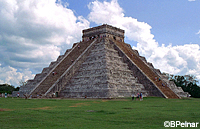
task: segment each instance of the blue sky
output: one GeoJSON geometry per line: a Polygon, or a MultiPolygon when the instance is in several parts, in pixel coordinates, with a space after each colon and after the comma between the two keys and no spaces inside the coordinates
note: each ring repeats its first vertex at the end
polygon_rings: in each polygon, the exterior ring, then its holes
{"type": "MultiPolygon", "coordinates": [[[[124,11],[125,16],[130,17],[132,17],[138,19],[138,21],[148,23],[152,28],[151,30],[155,37],[156,41],[158,41],[158,43],[162,43],[167,44],[171,43],[174,45],[179,45],[189,43],[198,43],[199,41],[199,35],[195,34],[199,32],[200,24],[200,17],[198,12],[200,12],[200,1],[193,1],[189,2],[188,0],[118,0],[118,2],[123,9],[124,11]]],[[[85,17],[89,14],[90,11],[87,6],[93,0],[75,0],[77,1],[69,0],[64,0],[69,3],[69,8],[75,11],[75,15],[81,15],[85,17]]],[[[92,24],[91,26],[96,26],[96,24],[92,24]]],[[[101,1],[103,0],[98,0],[101,1]]]]}
{"type": "Polygon", "coordinates": [[[200,26],[199,21],[200,23],[200,17],[198,12],[200,11],[199,4],[200,6],[200,1],[190,2],[186,0],[153,0],[149,1],[141,0],[134,0],[127,3],[119,2],[121,3],[126,15],[129,16],[133,17],[139,20],[147,23],[152,26],[152,35],[153,33],[157,42],[168,44],[166,43],[171,43],[174,45],[178,45],[188,43],[198,43],[199,41],[199,36],[195,34],[199,31],[200,26]],[[132,9],[130,6],[127,5],[132,5],[132,9]]]}
{"type": "Polygon", "coordinates": [[[200,10],[200,1],[190,0],[106,0],[108,1],[100,0],[45,0],[47,1],[35,0],[30,1],[22,0],[0,0],[0,83],[8,83],[18,87],[20,81],[34,78],[35,74],[40,73],[44,67],[48,66],[50,62],[56,60],[59,55],[64,53],[68,49],[76,42],[81,40],[82,30],[90,27],[94,27],[106,23],[121,28],[125,30],[125,42],[131,44],[131,46],[139,51],[140,55],[145,56],[148,61],[153,63],[154,67],[158,68],[163,72],[181,75],[191,74],[196,76],[200,81],[200,18],[199,14],[200,10]]]}

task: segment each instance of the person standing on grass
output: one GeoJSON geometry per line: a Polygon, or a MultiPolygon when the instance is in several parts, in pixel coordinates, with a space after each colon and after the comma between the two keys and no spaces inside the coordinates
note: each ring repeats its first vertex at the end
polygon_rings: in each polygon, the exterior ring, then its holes
{"type": "Polygon", "coordinates": [[[7,98],[7,93],[5,93],[5,98],[7,98]]]}
{"type": "Polygon", "coordinates": [[[138,101],[139,100],[140,94],[138,92],[137,97],[138,101]]]}
{"type": "Polygon", "coordinates": [[[143,99],[142,93],[140,93],[140,101],[144,100],[143,99]]]}
{"type": "Polygon", "coordinates": [[[134,100],[134,94],[132,94],[132,100],[134,100]]]}
{"type": "Polygon", "coordinates": [[[19,91],[17,94],[17,98],[19,98],[19,91]]]}

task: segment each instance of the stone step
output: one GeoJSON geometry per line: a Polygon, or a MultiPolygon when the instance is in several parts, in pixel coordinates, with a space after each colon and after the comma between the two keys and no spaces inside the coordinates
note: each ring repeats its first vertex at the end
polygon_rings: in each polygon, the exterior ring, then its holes
{"type": "Polygon", "coordinates": [[[131,86],[135,84],[137,82],[134,80],[129,80],[126,78],[116,79],[118,78],[109,78],[108,82],[111,83],[118,85],[129,86],[131,86]]]}
{"type": "Polygon", "coordinates": [[[58,62],[60,62],[63,58],[65,55],[60,55],[57,59],[58,62]]]}
{"type": "Polygon", "coordinates": [[[46,68],[43,68],[42,73],[49,73],[50,70],[52,70],[48,67],[44,67],[46,68]]]}
{"type": "Polygon", "coordinates": [[[48,74],[46,73],[39,73],[41,74],[36,74],[34,78],[34,82],[37,83],[38,83],[48,74]]]}
{"type": "Polygon", "coordinates": [[[96,84],[107,83],[108,82],[105,77],[99,76],[95,77],[80,77],[71,79],[71,82],[73,82],[73,85],[81,85],[92,84],[96,84]]]}
{"type": "MultiPolygon", "coordinates": [[[[88,61],[84,62],[82,66],[83,68],[86,67],[101,67],[99,66],[104,67],[101,65],[107,65],[107,67],[111,68],[114,67],[112,68],[116,67],[125,67],[126,70],[128,68],[127,64],[126,64],[122,62],[118,62],[121,60],[117,61],[112,61],[104,59],[98,59],[100,60],[88,61]]],[[[124,68],[120,68],[122,69],[124,68]]]]}
{"type": "Polygon", "coordinates": [[[49,67],[52,68],[58,63],[58,61],[54,61],[50,63],[49,67]]]}
{"type": "Polygon", "coordinates": [[[127,77],[133,79],[135,79],[135,77],[133,77],[132,72],[129,70],[119,70],[117,71],[113,69],[108,69],[108,68],[106,69],[95,69],[81,70],[77,71],[76,76],[77,77],[91,76],[96,75],[105,75],[105,74],[110,76],[117,77],[127,77]]]}
{"type": "Polygon", "coordinates": [[[91,84],[95,83],[99,83],[104,82],[105,79],[105,82],[107,82],[106,79],[108,79],[108,82],[111,82],[116,84],[131,85],[136,83],[137,81],[134,77],[120,76],[108,76],[105,74],[99,74],[97,75],[85,75],[81,76],[79,75],[71,79],[71,80],[74,84],[78,84],[82,85],[80,84],[93,83],[91,84]]]}
{"type": "MultiPolygon", "coordinates": [[[[106,54],[102,55],[104,54],[100,55],[96,55],[88,56],[85,62],[84,63],[84,64],[88,64],[92,62],[101,62],[103,60],[108,60],[107,63],[108,61],[111,62],[120,64],[117,62],[121,62],[122,58],[118,56],[104,55],[106,54]]],[[[123,64],[125,64],[124,62],[123,64]]]]}
{"type": "Polygon", "coordinates": [[[68,52],[72,51],[70,50],[72,49],[67,49],[64,55],[68,54],[68,52]]]}
{"type": "Polygon", "coordinates": [[[95,49],[91,50],[91,53],[97,55],[104,53],[108,53],[114,55],[118,55],[118,52],[115,50],[110,49],[106,48],[98,48],[100,49],[95,49]]]}
{"type": "Polygon", "coordinates": [[[66,87],[66,88],[60,92],[64,92],[75,91],[77,92],[78,91],[84,92],[85,91],[92,91],[107,90],[108,88],[108,84],[104,83],[98,85],[97,84],[93,84],[79,85],[70,85],[70,87],[66,87]]]}

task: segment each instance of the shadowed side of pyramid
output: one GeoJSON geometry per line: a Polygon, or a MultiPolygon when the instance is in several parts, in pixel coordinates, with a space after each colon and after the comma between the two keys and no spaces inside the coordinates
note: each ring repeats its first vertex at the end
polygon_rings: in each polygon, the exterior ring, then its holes
{"type": "Polygon", "coordinates": [[[150,68],[141,60],[139,56],[137,56],[133,50],[129,47],[128,46],[127,44],[116,41],[113,42],[115,43],[117,48],[121,53],[124,57],[124,61],[125,59],[128,65],[129,63],[130,68],[134,71],[134,75],[137,76],[141,84],[142,83],[148,91],[151,91],[150,94],[151,92],[150,96],[160,96],[159,94],[161,93],[163,97],[168,98],[180,98],[177,94],[172,91],[174,90],[172,90],[168,87],[166,82],[155,72],[150,68]]]}

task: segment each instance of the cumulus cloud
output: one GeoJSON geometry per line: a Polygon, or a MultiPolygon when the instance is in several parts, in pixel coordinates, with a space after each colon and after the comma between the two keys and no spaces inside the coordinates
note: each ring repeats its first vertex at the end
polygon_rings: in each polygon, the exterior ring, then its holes
{"type": "Polygon", "coordinates": [[[166,48],[163,44],[163,46],[157,48],[154,52],[148,59],[149,61],[154,63],[154,64],[157,68],[161,68],[162,71],[174,74],[179,74],[184,75],[189,74],[196,75],[200,80],[199,76],[200,68],[200,46],[197,44],[184,44],[186,45],[176,46],[168,45],[166,48]]]}
{"type": "Polygon", "coordinates": [[[22,71],[16,71],[18,70],[12,67],[8,66],[6,67],[0,67],[0,83],[4,83],[11,84],[15,86],[19,86],[19,82],[23,80],[23,81],[27,81],[29,79],[34,77],[34,73],[33,75],[29,69],[26,69],[22,71]]]}
{"type": "MultiPolygon", "coordinates": [[[[81,16],[75,16],[72,10],[67,9],[68,3],[64,3],[59,0],[47,0],[43,1],[39,0],[33,0],[29,1],[25,0],[0,0],[0,56],[1,70],[7,70],[14,74],[14,73],[23,75],[25,71],[18,72],[16,69],[26,69],[30,68],[31,71],[37,72],[41,72],[42,68],[46,66],[55,59],[75,42],[79,41],[81,38],[81,30],[88,28],[90,23],[84,18],[81,16]]],[[[10,78],[11,74],[7,74],[8,76],[3,79],[1,77],[1,84],[4,81],[8,83],[10,81],[10,83],[12,79],[5,79],[10,78]]],[[[1,71],[0,74],[4,74],[1,71]]]]}
{"type": "MultiPolygon", "coordinates": [[[[100,2],[96,0],[97,1],[91,2],[88,6],[88,7],[91,11],[88,17],[91,22],[95,22],[97,24],[101,24],[106,23],[121,28],[125,30],[125,36],[130,40],[135,41],[137,42],[137,46],[133,48],[138,50],[141,55],[146,57],[148,61],[153,63],[155,67],[161,69],[161,71],[166,72],[173,74],[179,74],[183,75],[187,74],[191,74],[195,75],[200,81],[200,46],[197,44],[187,44],[180,46],[174,46],[171,44],[167,46],[166,47],[163,43],[160,47],[159,45],[154,38],[154,36],[151,32],[152,27],[148,24],[144,22],[141,22],[134,18],[130,17],[126,17],[123,10],[119,5],[117,0],[111,0],[110,2],[104,1],[105,2],[100,2]]],[[[199,34],[200,32],[196,33],[199,34]]]]}

